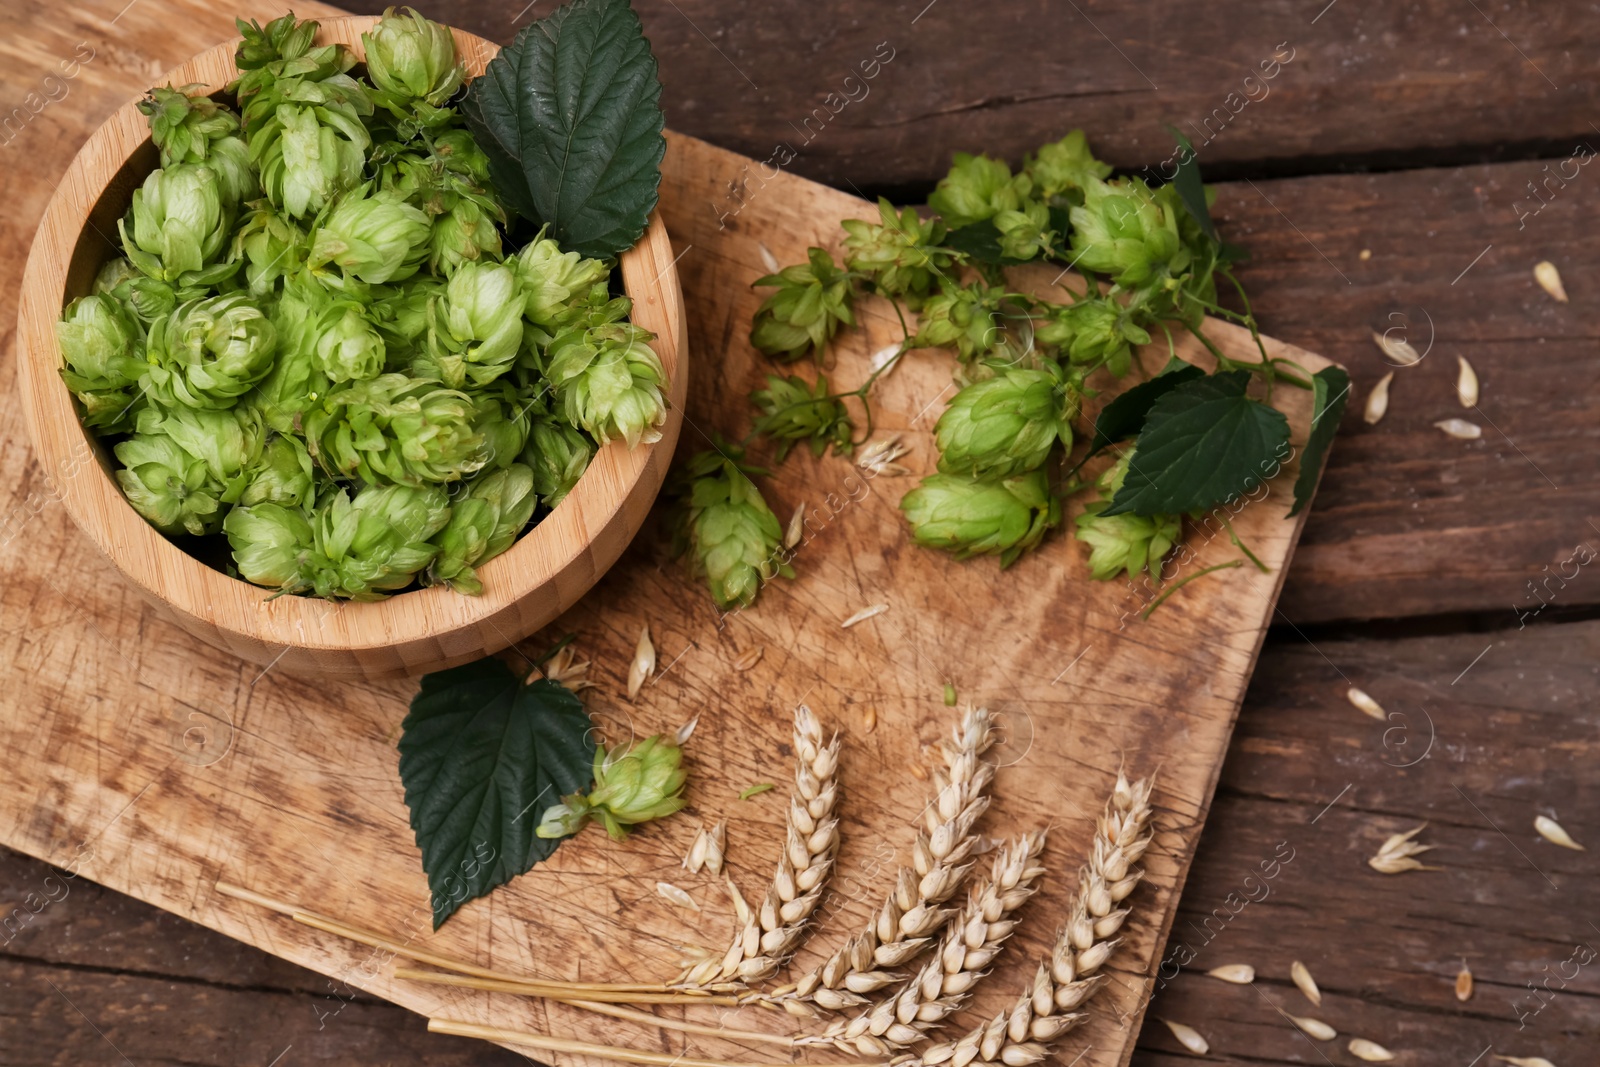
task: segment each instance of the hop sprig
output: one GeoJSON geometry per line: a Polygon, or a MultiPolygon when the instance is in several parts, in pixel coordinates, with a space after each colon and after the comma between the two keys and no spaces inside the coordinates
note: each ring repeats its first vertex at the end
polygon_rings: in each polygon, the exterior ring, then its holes
{"type": "Polygon", "coordinates": [[[842,244],[844,261],[849,270],[870,278],[880,292],[905,298],[912,308],[919,306],[938,278],[944,277],[954,266],[955,254],[941,246],[947,230],[942,220],[921,220],[914,208],[908,207],[897,213],[887,199],[880,198],[878,205],[881,223],[874,223],[858,220],[844,220],[841,224],[846,234],[842,244]]]}
{"type": "Polygon", "coordinates": [[[751,399],[762,415],[752,431],[778,442],[775,461],[781,463],[796,442],[809,441],[812,455],[820,457],[831,444],[836,453],[848,455],[852,450],[853,425],[842,400],[832,396],[827,376],[819,374],[814,384],[808,385],[801,377],[768,375],[766,387],[752,392],[751,399]]]}
{"type": "Polygon", "coordinates": [[[818,359],[841,325],[855,325],[850,272],[839,268],[824,249],[810,248],[807,263],[790,266],[754,281],[755,286],[776,289],[762,303],[753,320],[750,339],[755,348],[782,362],[791,362],[810,354],[818,359]]]}

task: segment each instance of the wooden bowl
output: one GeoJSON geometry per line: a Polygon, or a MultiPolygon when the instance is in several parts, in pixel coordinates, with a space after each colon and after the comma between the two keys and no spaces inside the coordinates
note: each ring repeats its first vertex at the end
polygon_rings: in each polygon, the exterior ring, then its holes
{"type": "MultiPolygon", "coordinates": [[[[53,328],[67,302],[88,292],[99,267],[119,252],[116,223],[131,204],[132,192],[158,163],[145,117],[130,100],[91,136],[62,179],[43,217],[27,264],[18,320],[20,388],[39,462],[72,519],[140,590],[188,632],[247,660],[309,677],[374,679],[439,669],[503,649],[546,625],[580,598],[616,560],[642,523],[662,483],[679,433],[686,390],[685,314],[669,236],[656,215],[638,245],[619,257],[623,283],[634,304],[633,320],[651,332],[670,381],[668,410],[660,441],[630,450],[619,440],[603,446],[570,494],[505,553],[479,568],[484,593],[471,597],[442,586],[409,591],[375,603],[331,602],[303,596],[277,596],[198,561],[135,513],[114,481],[109,454],[83,426],[59,372],[62,360],[53,328]]],[[[201,84],[216,92],[237,77],[231,41],[194,57],[159,84],[201,84]]],[[[363,59],[361,35],[378,21],[370,16],[323,20],[316,43],[341,42],[363,59]]],[[[480,76],[499,46],[455,29],[456,45],[470,76],[480,76]]]]}

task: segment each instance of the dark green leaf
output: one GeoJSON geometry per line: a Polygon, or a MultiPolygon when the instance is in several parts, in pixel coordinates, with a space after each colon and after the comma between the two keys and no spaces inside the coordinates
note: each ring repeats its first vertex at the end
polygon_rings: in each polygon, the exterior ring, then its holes
{"type": "Polygon", "coordinates": [[[1143,516],[1204,511],[1253,489],[1287,456],[1289,431],[1285,415],[1245,395],[1251,375],[1246,371],[1235,371],[1187,381],[1156,401],[1148,413],[1125,482],[1103,515],[1131,512],[1143,516]]]}
{"type": "Polygon", "coordinates": [[[1349,374],[1339,366],[1329,366],[1313,375],[1313,413],[1309,435],[1301,455],[1301,465],[1295,482],[1293,505],[1289,513],[1291,517],[1303,509],[1313,496],[1327,451],[1337,431],[1348,399],[1350,387],[1349,374]]]}
{"type": "Polygon", "coordinates": [[[1173,182],[1182,201],[1196,220],[1207,237],[1217,241],[1217,233],[1210,215],[1194,149],[1188,138],[1175,127],[1168,125],[1168,129],[1180,147],[1180,160],[1173,182]]]}
{"type": "Polygon", "coordinates": [[[1205,376],[1205,371],[1174,356],[1157,376],[1130,388],[1109,402],[1096,419],[1090,454],[1096,453],[1112,443],[1138,435],[1151,407],[1157,400],[1182,384],[1205,376]]]}
{"type": "Polygon", "coordinates": [[[944,241],[945,246],[965,254],[978,262],[1006,266],[1015,266],[1029,261],[1002,256],[1000,245],[1000,233],[993,221],[987,219],[948,231],[944,241]]]}
{"type": "Polygon", "coordinates": [[[665,144],[656,61],[628,0],[575,0],[522,30],[470,85],[462,110],[480,144],[489,155],[491,180],[509,207],[538,225],[547,225],[562,247],[596,258],[610,257],[636,244],[656,203],[665,144]]]}
{"type": "Polygon", "coordinates": [[[576,696],[559,683],[542,679],[527,685],[500,659],[492,658],[425,676],[402,727],[399,767],[416,839],[430,885],[435,929],[463,904],[523,873],[555,851],[560,839],[539,839],[534,832],[546,807],[559,803],[562,795],[586,789],[591,780],[595,745],[591,722],[576,696]]]}

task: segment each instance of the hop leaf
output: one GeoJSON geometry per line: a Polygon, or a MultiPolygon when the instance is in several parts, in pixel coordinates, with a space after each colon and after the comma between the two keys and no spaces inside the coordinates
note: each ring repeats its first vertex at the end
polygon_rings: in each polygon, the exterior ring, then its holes
{"type": "Polygon", "coordinates": [[[793,572],[782,556],[780,523],[738,461],[743,457],[738,449],[727,448],[699,453],[689,460],[678,479],[677,491],[683,506],[677,542],[692,553],[692,565],[706,575],[714,601],[724,610],[753,602],[763,584],[776,576],[793,577],[793,572]]]}
{"type": "Polygon", "coordinates": [[[1077,403],[1068,404],[1065,384],[1058,373],[1040,369],[1010,369],[993,378],[969,384],[956,395],[936,425],[936,439],[941,455],[938,469],[947,474],[961,474],[982,478],[1004,478],[1041,468],[1057,441],[1070,448],[1072,437],[1070,418],[1077,403]]]}
{"type": "Polygon", "coordinates": [[[953,265],[954,255],[940,246],[946,232],[945,224],[936,220],[922,221],[914,209],[907,207],[897,215],[887,199],[879,198],[880,224],[845,219],[841,224],[847,235],[842,243],[845,265],[851,270],[871,277],[879,289],[890,295],[906,297],[913,307],[919,306],[932,287],[936,276],[942,277],[953,265]]]}
{"type": "Polygon", "coordinates": [[[825,375],[819,375],[813,387],[808,385],[800,377],[767,375],[767,388],[751,392],[751,399],[763,417],[757,421],[753,431],[779,442],[775,462],[782,463],[795,441],[809,440],[813,455],[820,457],[831,443],[837,453],[848,454],[852,451],[853,425],[842,401],[829,396],[829,384],[825,375]]]}
{"type": "Polygon", "coordinates": [[[900,506],[911,526],[914,539],[921,545],[942,549],[963,560],[979,554],[998,554],[1002,568],[1010,565],[1023,553],[1037,546],[1047,530],[1060,523],[1060,507],[1043,472],[1035,472],[995,482],[981,481],[943,473],[928,476],[902,499],[900,506]]]}
{"type": "Polygon", "coordinates": [[[818,358],[841,324],[854,325],[849,273],[837,267],[828,253],[821,248],[810,248],[807,263],[787,267],[777,273],[755,280],[754,286],[774,287],[775,291],[766,298],[755,315],[750,336],[751,344],[764,353],[783,362],[792,362],[810,353],[818,358]]]}

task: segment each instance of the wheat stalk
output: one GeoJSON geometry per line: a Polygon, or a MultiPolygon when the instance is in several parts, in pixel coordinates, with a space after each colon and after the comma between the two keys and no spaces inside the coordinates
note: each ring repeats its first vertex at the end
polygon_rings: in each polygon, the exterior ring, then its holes
{"type": "Polygon", "coordinates": [[[978,760],[993,742],[993,720],[986,708],[968,708],[950,739],[942,746],[946,769],[935,770],[935,790],[912,848],[912,865],[899,868],[894,887],[869,925],[797,982],[790,996],[806,1000],[831,1011],[868,1004],[868,995],[903,978],[885,969],[904,965],[920,953],[948,919],[952,910],[940,907],[957,891],[972,866],[968,861],[979,843],[971,828],[990,804],[985,792],[994,775],[994,768],[978,760]]]}
{"type": "Polygon", "coordinates": [[[961,1007],[1017,924],[1010,915],[1035,892],[1035,881],[1044,871],[1037,861],[1045,843],[1044,831],[1021,835],[995,855],[988,878],[971,889],[966,905],[946,922],[944,935],[935,954],[912,980],[853,1019],[836,1021],[823,1035],[800,1039],[800,1044],[827,1043],[846,1051],[883,1056],[922,1040],[927,1032],[961,1007]]]}
{"type": "Polygon", "coordinates": [[[785,847],[775,875],[758,910],[751,908],[732,881],[728,882],[739,927],[730,946],[721,957],[711,957],[684,970],[678,980],[679,985],[695,988],[726,981],[756,982],[770,977],[792,956],[823,893],[840,841],[834,809],[837,796],[836,776],[839,742],[837,735],[824,743],[821,726],[808,706],[800,705],[795,712],[794,741],[796,760],[795,780],[788,811],[785,847]]]}
{"type": "Polygon", "coordinates": [[[1095,993],[1103,978],[1099,971],[1121,941],[1116,936],[1131,910],[1119,907],[1142,879],[1144,871],[1135,867],[1152,841],[1147,831],[1153,782],[1147,779],[1131,785],[1121,772],[1100,821],[1088,864],[1082,868],[1072,913],[1047,959],[1041,962],[1031,985],[1010,1008],[955,1041],[929,1047],[920,1058],[921,1067],[964,1067],[975,1062],[1021,1067],[1042,1061],[1050,1053],[1050,1045],[1088,1017],[1075,1011],[1095,993]]]}

